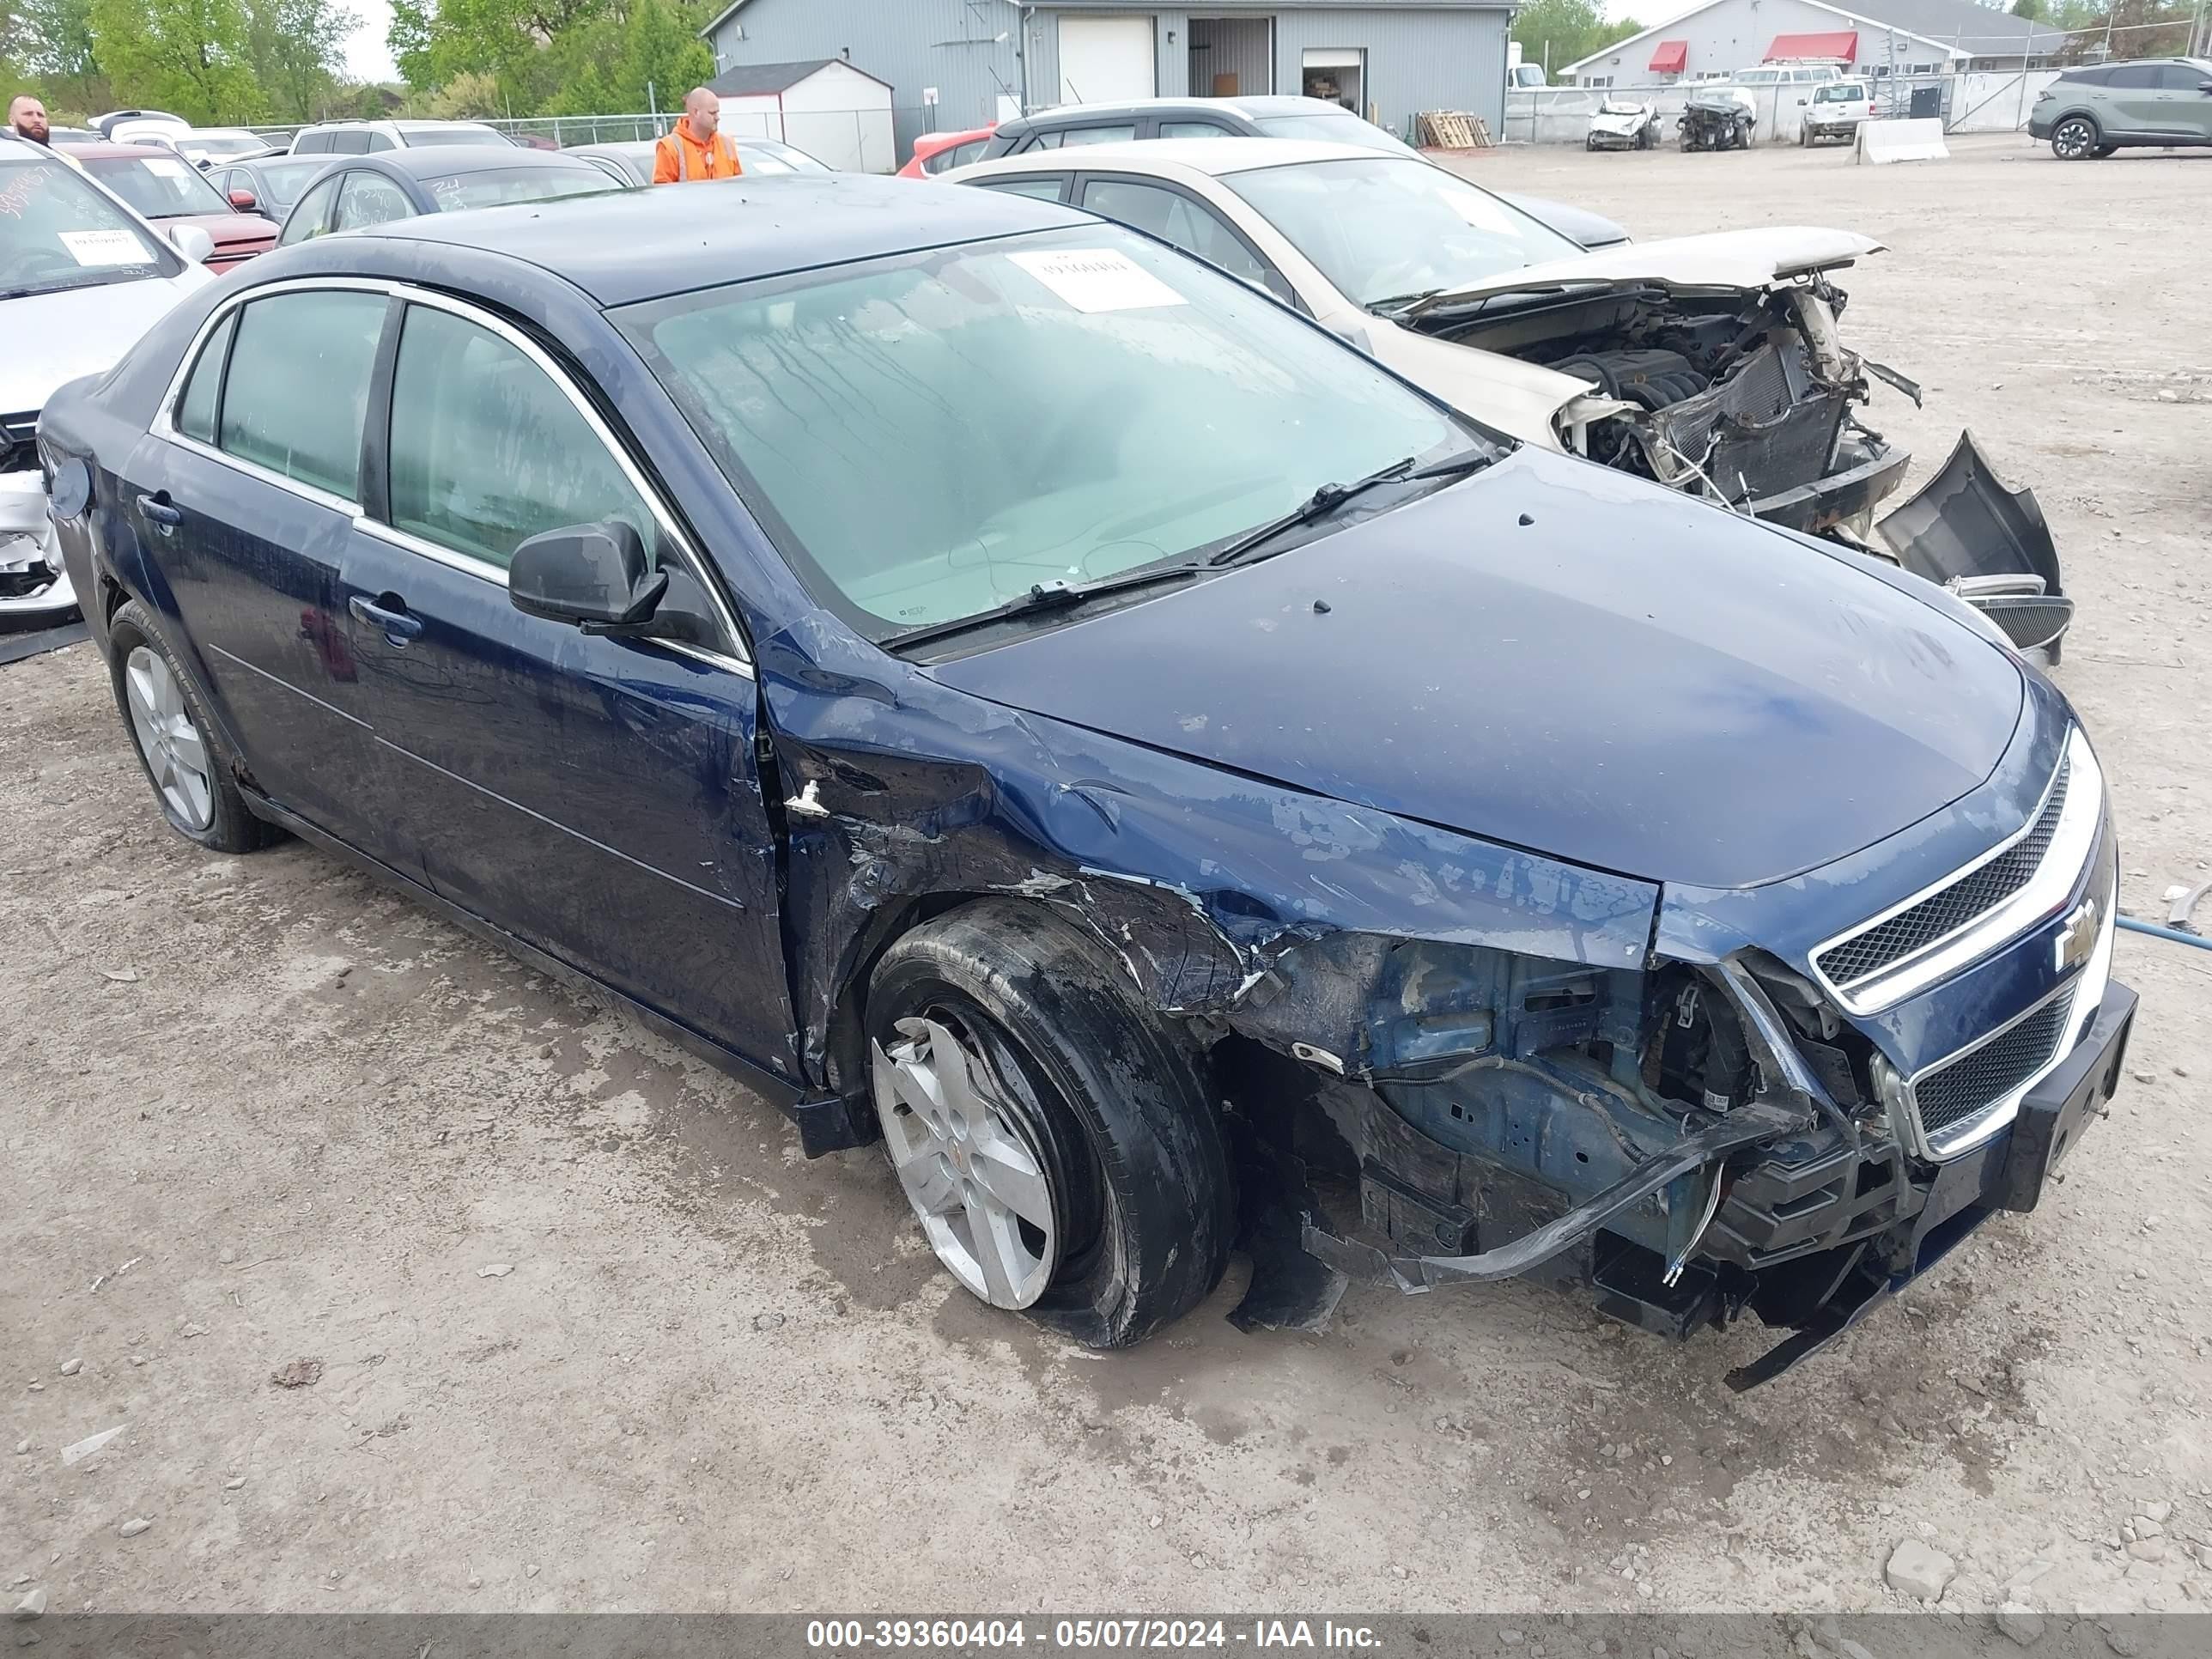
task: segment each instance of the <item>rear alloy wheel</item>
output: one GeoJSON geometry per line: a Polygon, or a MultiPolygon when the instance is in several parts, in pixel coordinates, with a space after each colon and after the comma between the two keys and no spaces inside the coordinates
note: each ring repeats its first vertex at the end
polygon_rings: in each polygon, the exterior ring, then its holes
{"type": "Polygon", "coordinates": [[[2051,143],[2053,153],[2059,160],[2070,161],[2083,159],[2094,154],[2100,139],[2095,123],[2086,117],[2072,117],[2063,121],[2053,130],[2051,143]]]}
{"type": "Polygon", "coordinates": [[[254,850],[275,838],[276,831],[248,811],[207,709],[151,613],[136,600],[119,608],[109,626],[110,666],[117,704],[166,820],[180,836],[210,849],[235,854],[254,850]]]}
{"type": "Polygon", "coordinates": [[[874,1101],[892,1168],[934,1254],[966,1290],[993,1306],[1022,1312],[1094,1348],[1129,1346],[1190,1310],[1218,1282],[1235,1230],[1226,1146],[1195,1057],[1113,974],[1080,933],[1034,905],[981,901],[925,924],[891,945],[871,975],[866,1011],[874,1101]]]}

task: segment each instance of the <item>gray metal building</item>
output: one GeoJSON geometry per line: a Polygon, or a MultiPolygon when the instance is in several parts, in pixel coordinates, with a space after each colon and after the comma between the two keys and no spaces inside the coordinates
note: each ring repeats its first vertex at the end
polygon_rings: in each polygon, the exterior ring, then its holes
{"type": "Polygon", "coordinates": [[[839,57],[893,86],[896,147],[902,160],[919,133],[982,127],[1024,109],[1140,97],[1312,93],[1337,99],[1404,136],[1415,112],[1452,109],[1481,115],[1497,132],[1502,119],[1507,34],[1517,0],[1211,0],[1176,7],[1128,3],[1128,0],[734,0],[702,31],[722,70],[737,65],[839,57]]]}

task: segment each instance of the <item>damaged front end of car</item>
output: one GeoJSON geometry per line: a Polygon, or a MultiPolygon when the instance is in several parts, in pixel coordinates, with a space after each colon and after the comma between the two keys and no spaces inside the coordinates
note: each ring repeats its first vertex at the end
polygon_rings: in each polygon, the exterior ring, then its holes
{"type": "Polygon", "coordinates": [[[1563,282],[1453,297],[1398,319],[1431,336],[1542,366],[1589,384],[1593,394],[1559,411],[1562,446],[1601,463],[1796,531],[1832,538],[1944,586],[1988,616],[2017,649],[2041,651],[2053,662],[2073,611],[2061,583],[2055,545],[2032,493],[2004,485],[1969,434],[1926,488],[1877,522],[1877,510],[1903,483],[1911,457],[1863,418],[1877,380],[1921,404],[1921,388],[1904,375],[1847,349],[1838,328],[1848,297],[1820,267],[1750,286],[1622,279],[1563,282]]]}

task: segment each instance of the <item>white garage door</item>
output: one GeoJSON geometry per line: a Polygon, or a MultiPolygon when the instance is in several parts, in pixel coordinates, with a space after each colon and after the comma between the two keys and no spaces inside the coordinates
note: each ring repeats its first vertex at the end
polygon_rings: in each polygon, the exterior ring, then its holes
{"type": "Polygon", "coordinates": [[[1094,103],[1149,98],[1156,94],[1154,24],[1151,16],[1061,17],[1059,28],[1060,96],[1062,103],[1094,103]]]}

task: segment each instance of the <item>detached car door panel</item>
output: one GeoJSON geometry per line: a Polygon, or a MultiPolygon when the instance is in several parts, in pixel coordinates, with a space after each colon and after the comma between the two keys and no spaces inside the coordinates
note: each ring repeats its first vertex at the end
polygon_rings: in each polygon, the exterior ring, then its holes
{"type": "Polygon", "coordinates": [[[416,302],[408,307],[389,372],[388,426],[371,436],[372,505],[350,537],[341,574],[348,623],[382,744],[403,763],[389,810],[417,830],[429,882],[444,896],[777,1073],[796,1072],[778,917],[774,848],[756,768],[757,690],[732,629],[673,531],[547,358],[487,317],[416,302]],[[684,640],[604,636],[519,611],[510,602],[505,568],[522,540],[552,529],[619,518],[634,525],[672,579],[657,617],[684,640]]]}

